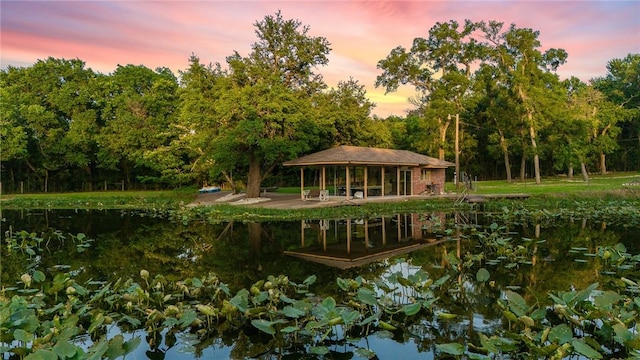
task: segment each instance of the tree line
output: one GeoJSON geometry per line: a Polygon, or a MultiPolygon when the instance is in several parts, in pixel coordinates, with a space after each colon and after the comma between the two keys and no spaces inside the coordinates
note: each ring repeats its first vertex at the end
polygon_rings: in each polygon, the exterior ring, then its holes
{"type": "Polygon", "coordinates": [[[80,191],[106,189],[169,188],[198,184],[226,183],[234,189],[245,188],[249,197],[256,197],[264,184],[297,185],[297,172],[280,166],[286,160],[337,145],[351,145],[406,149],[449,160],[455,157],[453,119],[459,116],[458,140],[461,169],[482,178],[515,178],[511,172],[519,170],[521,179],[561,173],[571,177],[576,168],[587,178],[589,172],[640,170],[640,53],[609,61],[606,74],[585,83],[574,77],[561,81],[555,72],[569,57],[564,49],[541,50],[538,31],[495,22],[436,23],[425,38],[415,38],[411,49],[397,47],[378,63],[376,86],[391,92],[402,86],[413,86],[416,95],[410,99],[415,108],[403,116],[379,117],[370,115],[375,104],[367,99],[365,86],[351,77],[330,88],[324,81],[319,68],[327,64],[331,45],[327,39],[309,35],[309,27],[278,12],[254,23],[257,39],[246,56],[233,51],[223,64],[202,64],[197,55],[190,55],[188,68],[175,74],[167,68],[150,69],[142,65],[120,65],[110,74],[95,73],[80,60],[48,58],[27,67],[10,67],[0,71],[0,156],[3,192],[36,191],[80,191]]]}

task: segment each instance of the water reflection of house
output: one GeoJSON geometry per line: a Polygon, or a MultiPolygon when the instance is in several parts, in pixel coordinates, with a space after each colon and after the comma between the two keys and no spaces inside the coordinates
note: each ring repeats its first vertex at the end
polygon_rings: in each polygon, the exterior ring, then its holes
{"type": "Polygon", "coordinates": [[[286,255],[292,256],[334,267],[345,269],[378,261],[391,257],[407,253],[446,241],[432,232],[428,224],[434,221],[434,215],[426,217],[415,214],[401,214],[393,216],[370,219],[312,220],[302,220],[301,225],[301,243],[299,248],[285,251],[286,255]]]}
{"type": "Polygon", "coordinates": [[[312,170],[316,175],[311,186],[326,191],[329,196],[361,197],[366,198],[370,196],[396,196],[430,194],[440,194],[444,193],[445,175],[445,170],[454,164],[450,162],[404,150],[398,150],[350,146],[340,146],[308,155],[284,163],[285,166],[299,166],[301,170],[301,195],[304,199],[305,189],[305,168],[312,170]]]}

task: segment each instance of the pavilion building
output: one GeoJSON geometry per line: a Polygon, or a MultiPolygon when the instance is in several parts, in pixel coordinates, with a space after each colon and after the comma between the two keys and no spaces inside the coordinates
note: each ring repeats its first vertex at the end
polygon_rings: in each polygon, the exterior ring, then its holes
{"type": "Polygon", "coordinates": [[[366,147],[348,146],[343,145],[304,156],[284,163],[283,166],[295,166],[300,167],[300,185],[302,198],[308,197],[311,188],[318,189],[321,197],[334,196],[345,196],[345,198],[366,198],[374,196],[403,196],[427,194],[444,194],[445,174],[447,168],[456,165],[452,163],[409,151],[366,147]],[[305,171],[313,171],[315,176],[312,184],[305,184],[305,171]]]}

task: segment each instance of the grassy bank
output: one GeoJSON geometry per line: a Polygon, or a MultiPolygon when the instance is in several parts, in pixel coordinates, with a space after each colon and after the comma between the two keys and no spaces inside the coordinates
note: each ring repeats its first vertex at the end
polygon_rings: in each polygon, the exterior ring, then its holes
{"type": "MultiPolygon", "coordinates": [[[[525,193],[533,196],[538,195],[551,196],[574,194],[589,196],[589,194],[600,193],[611,193],[620,192],[627,193],[635,187],[635,188],[640,195],[640,173],[636,172],[629,173],[619,173],[604,175],[595,175],[585,182],[579,177],[574,177],[572,180],[565,177],[556,177],[543,179],[541,184],[535,184],[534,180],[529,179],[525,181],[514,181],[508,184],[505,180],[482,181],[475,183],[472,193],[483,194],[502,194],[525,193]],[[625,186],[626,183],[639,182],[636,186],[625,186]]],[[[452,191],[455,189],[453,184],[448,184],[447,189],[452,191]]]]}
{"type": "Polygon", "coordinates": [[[112,191],[65,193],[49,193],[4,195],[0,196],[0,204],[3,209],[168,209],[177,208],[184,204],[192,202],[197,197],[197,189],[193,188],[159,191],[112,191]]]}
{"type": "MultiPolygon", "coordinates": [[[[576,179],[559,178],[546,178],[538,185],[531,181],[508,183],[504,180],[484,181],[475,182],[471,194],[487,195],[492,194],[530,194],[530,198],[524,202],[518,201],[523,206],[553,208],[572,206],[577,200],[593,200],[622,199],[635,203],[640,203],[640,185],[624,186],[629,183],[640,182],[640,173],[633,173],[620,173],[603,176],[593,176],[587,183],[576,179]]],[[[177,190],[157,191],[119,191],[68,193],[13,194],[0,196],[0,204],[3,209],[139,209],[162,210],[176,209],[195,200],[197,196],[197,188],[186,188],[177,190]]],[[[296,217],[323,214],[323,218],[329,213],[343,214],[387,212],[394,211],[428,210],[452,208],[454,203],[450,200],[421,199],[394,203],[371,204],[355,207],[346,206],[338,208],[293,210],[281,210],[250,208],[226,205],[216,205],[217,211],[221,215],[230,216],[235,213],[251,213],[258,217],[296,217]]],[[[298,187],[278,188],[277,192],[294,194],[300,191],[298,187]]],[[[448,183],[445,190],[453,194],[456,190],[452,183],[448,183]]],[[[510,202],[491,201],[493,206],[502,206],[510,202]]]]}

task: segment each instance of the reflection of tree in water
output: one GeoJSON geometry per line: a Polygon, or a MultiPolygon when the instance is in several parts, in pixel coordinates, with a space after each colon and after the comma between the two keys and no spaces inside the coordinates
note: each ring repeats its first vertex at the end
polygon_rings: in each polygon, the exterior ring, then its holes
{"type": "MultiPolygon", "coordinates": [[[[529,263],[519,263],[513,268],[506,268],[504,262],[494,266],[481,262],[467,267],[450,264],[451,254],[460,254],[460,261],[464,261],[474,254],[483,253],[474,240],[465,240],[458,244],[452,241],[429,249],[417,251],[410,255],[411,264],[427,272],[434,280],[448,274],[452,275],[447,286],[433,291],[440,298],[433,312],[446,311],[457,315],[455,320],[440,319],[436,316],[420,318],[415,318],[416,323],[406,324],[408,330],[403,339],[421,339],[419,345],[423,351],[435,351],[435,344],[470,341],[479,344],[478,333],[493,334],[502,328],[502,310],[495,301],[500,298],[503,289],[514,289],[525,297],[529,303],[550,304],[548,293],[559,289],[584,288],[596,281],[596,273],[600,267],[599,260],[592,260],[588,263],[573,261],[577,259],[585,259],[583,252],[594,253],[598,247],[615,245],[621,241],[617,232],[603,230],[603,226],[586,227],[579,222],[573,225],[544,228],[534,232],[534,228],[523,228],[521,235],[510,233],[504,236],[514,236],[513,243],[529,246],[524,253],[528,254],[523,258],[529,263]],[[486,267],[492,275],[489,282],[480,282],[475,279],[476,271],[481,267],[486,267]],[[583,246],[587,250],[572,253],[570,249],[583,246]],[[523,239],[532,236],[532,240],[523,239]]],[[[492,254],[485,254],[486,258],[491,260],[492,254]]]]}
{"type": "MultiPolygon", "coordinates": [[[[76,253],[76,245],[67,235],[67,240],[60,242],[50,241],[42,250],[41,266],[47,269],[59,264],[70,265],[72,269],[84,269],[87,278],[114,278],[136,276],[143,267],[153,274],[166,274],[176,279],[196,276],[213,271],[232,286],[244,287],[268,275],[288,274],[291,279],[299,281],[314,273],[319,277],[318,285],[332,285],[336,277],[354,277],[360,275],[373,278],[385,269],[384,263],[374,264],[343,271],[282,256],[282,250],[299,246],[300,236],[296,222],[234,223],[209,224],[197,221],[186,226],[164,220],[125,214],[115,211],[96,211],[77,213],[73,211],[46,211],[46,217],[41,214],[29,216],[20,211],[2,213],[6,219],[5,226],[12,225],[14,230],[25,229],[41,234],[50,229],[60,229],[64,234],[84,232],[95,241],[82,253],[76,253]]],[[[577,286],[586,285],[595,277],[595,270],[585,264],[574,262],[583,254],[570,252],[572,247],[583,247],[593,254],[598,246],[610,246],[620,241],[620,233],[630,233],[629,229],[606,229],[582,226],[582,221],[550,228],[543,227],[539,238],[546,242],[530,247],[532,265],[520,264],[517,271],[503,271],[498,267],[486,266],[492,272],[492,280],[500,280],[502,286],[529,286],[541,295],[552,289],[567,289],[573,284],[577,286]]],[[[443,274],[444,270],[432,265],[442,264],[442,245],[436,248],[412,253],[414,263],[429,266],[434,275],[443,274]]],[[[461,254],[478,253],[476,245],[463,240],[461,254]]],[[[520,228],[524,237],[532,238],[536,243],[534,226],[520,228]]],[[[3,254],[5,269],[13,262],[3,254]]],[[[450,245],[445,245],[449,253],[457,250],[450,245]]],[[[10,281],[5,270],[2,281],[10,281]]]]}
{"type": "Polygon", "coordinates": [[[512,284],[526,287],[529,291],[523,295],[527,301],[539,301],[543,303],[550,302],[546,295],[550,291],[562,290],[567,291],[573,288],[585,288],[592,283],[597,281],[598,273],[600,267],[599,260],[585,257],[585,253],[596,253],[599,246],[613,246],[621,241],[620,233],[616,231],[603,231],[598,224],[587,224],[579,221],[558,226],[543,227],[539,230],[525,227],[522,231],[523,236],[531,236],[534,251],[531,265],[524,265],[512,274],[512,284]],[[536,299],[531,298],[532,293],[536,295],[536,299]],[[589,259],[588,263],[582,262],[589,259]]]}

